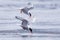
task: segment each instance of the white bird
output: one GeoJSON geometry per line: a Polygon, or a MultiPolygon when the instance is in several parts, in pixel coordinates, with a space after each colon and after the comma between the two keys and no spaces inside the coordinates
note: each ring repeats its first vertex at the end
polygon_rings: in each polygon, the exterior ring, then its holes
{"type": "Polygon", "coordinates": [[[32,29],[30,28],[28,28],[29,22],[25,19],[24,19],[21,17],[14,16],[16,17],[16,18],[22,21],[21,26],[24,30],[29,30],[32,34],[32,29]]]}
{"type": "Polygon", "coordinates": [[[25,15],[26,14],[31,17],[32,16],[30,12],[27,12],[32,9],[34,8],[32,7],[29,8],[25,7],[22,9],[20,9],[22,14],[22,11],[25,15]]]}
{"type": "Polygon", "coordinates": [[[34,8],[30,3],[28,3],[29,6],[28,7],[25,7],[20,9],[20,13],[22,13],[23,12],[24,14],[27,14],[30,17],[32,16],[31,13],[28,11],[34,8]],[[31,5],[31,6],[30,5],[31,5]]]}

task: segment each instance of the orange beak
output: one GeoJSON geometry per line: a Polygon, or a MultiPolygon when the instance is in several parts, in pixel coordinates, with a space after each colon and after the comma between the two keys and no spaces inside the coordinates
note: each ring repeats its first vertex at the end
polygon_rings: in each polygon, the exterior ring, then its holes
{"type": "Polygon", "coordinates": [[[30,17],[31,19],[31,16],[30,17]]]}

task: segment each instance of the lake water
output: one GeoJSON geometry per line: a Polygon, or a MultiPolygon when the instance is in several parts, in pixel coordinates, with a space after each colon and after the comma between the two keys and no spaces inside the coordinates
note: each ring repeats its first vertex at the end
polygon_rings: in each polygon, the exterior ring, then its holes
{"type": "Polygon", "coordinates": [[[0,40],[60,40],[60,0],[0,0],[0,40]],[[21,31],[22,28],[20,27],[21,21],[16,19],[15,16],[20,16],[24,18],[28,18],[30,22],[30,27],[33,28],[33,33],[31,34],[28,32],[23,30],[21,31]],[[30,20],[28,16],[24,14],[20,14],[19,9],[20,8],[27,6],[27,2],[28,4],[30,2],[34,7],[34,9],[29,11],[31,12],[31,13],[36,19],[35,23],[34,21],[33,23],[32,20],[30,20]],[[22,35],[25,34],[26,33],[26,35],[22,35]]]}

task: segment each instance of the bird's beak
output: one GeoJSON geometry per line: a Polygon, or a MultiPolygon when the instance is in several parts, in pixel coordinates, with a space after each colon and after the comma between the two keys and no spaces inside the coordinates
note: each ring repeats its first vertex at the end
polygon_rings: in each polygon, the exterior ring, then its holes
{"type": "Polygon", "coordinates": [[[31,19],[31,16],[30,17],[31,19]]]}

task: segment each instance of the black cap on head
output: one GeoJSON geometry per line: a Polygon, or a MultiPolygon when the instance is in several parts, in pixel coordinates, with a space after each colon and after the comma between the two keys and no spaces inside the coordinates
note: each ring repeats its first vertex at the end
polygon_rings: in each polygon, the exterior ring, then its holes
{"type": "Polygon", "coordinates": [[[30,12],[29,14],[30,18],[32,16],[30,12]]]}
{"type": "Polygon", "coordinates": [[[33,29],[29,28],[30,32],[32,32],[32,30],[33,29]]]}

